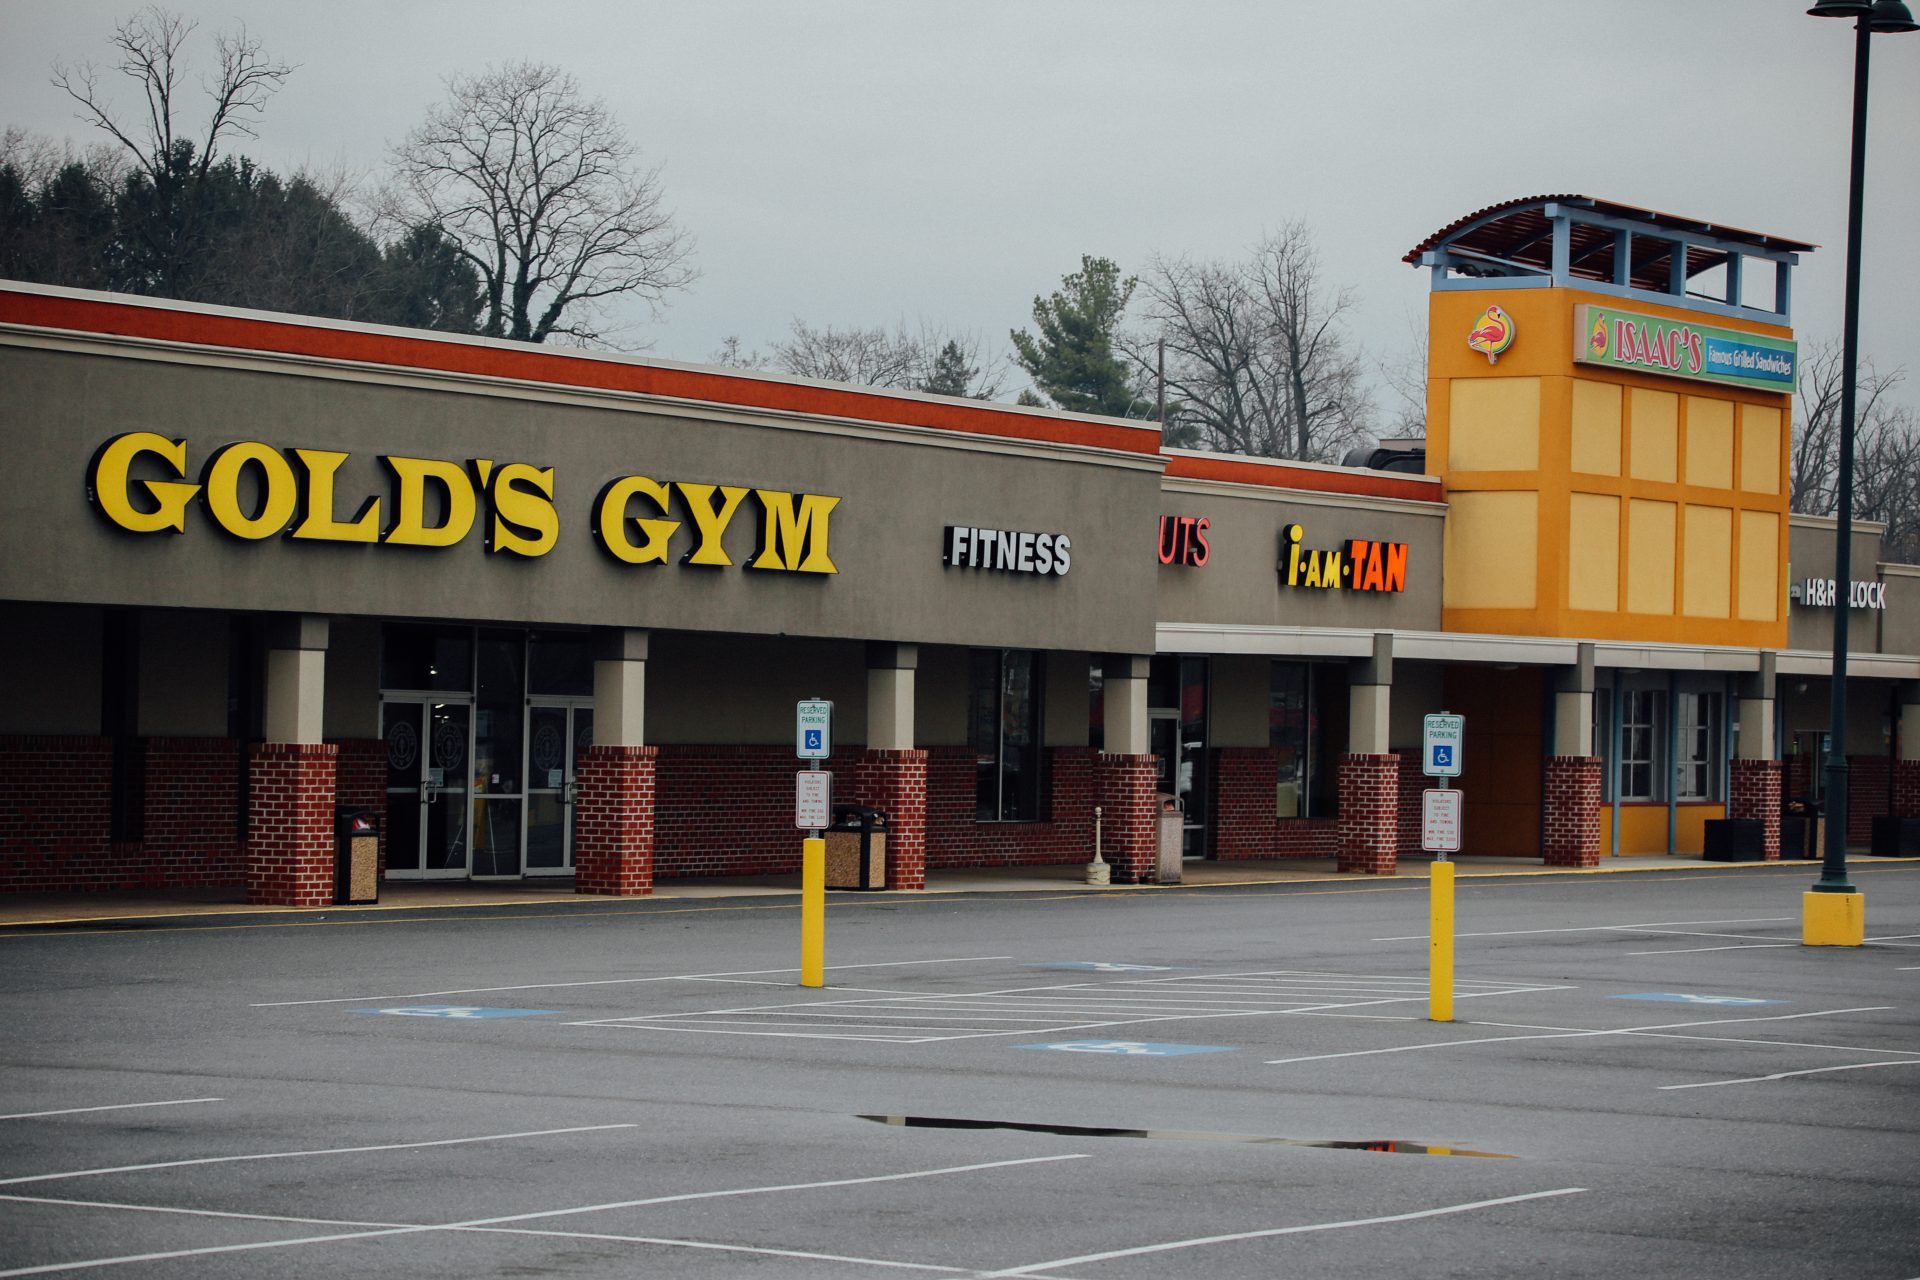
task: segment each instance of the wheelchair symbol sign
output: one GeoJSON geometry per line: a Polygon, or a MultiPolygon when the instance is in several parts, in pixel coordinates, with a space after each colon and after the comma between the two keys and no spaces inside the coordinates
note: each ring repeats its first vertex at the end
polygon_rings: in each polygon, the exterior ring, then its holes
{"type": "Polygon", "coordinates": [[[823,736],[820,729],[806,729],[804,735],[806,748],[810,750],[819,750],[822,745],[823,736]]]}

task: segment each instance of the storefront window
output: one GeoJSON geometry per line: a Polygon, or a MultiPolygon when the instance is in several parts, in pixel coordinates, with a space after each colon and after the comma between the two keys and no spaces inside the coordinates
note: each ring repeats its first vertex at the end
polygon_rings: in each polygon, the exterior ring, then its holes
{"type": "Polygon", "coordinates": [[[383,628],[381,671],[381,686],[386,689],[425,690],[453,692],[471,692],[473,688],[473,631],[470,627],[390,624],[383,628]]]}
{"type": "Polygon", "coordinates": [[[1337,754],[1332,747],[1345,733],[1344,699],[1345,687],[1344,670],[1335,666],[1293,661],[1274,661],[1270,669],[1269,742],[1279,755],[1275,803],[1277,817],[1331,817],[1337,813],[1337,754]]]}
{"type": "Polygon", "coordinates": [[[587,697],[593,694],[593,660],[588,634],[582,632],[533,632],[529,637],[528,658],[528,693],[536,695],[587,697]]]}
{"type": "Polygon", "coordinates": [[[1033,821],[1041,819],[1042,736],[1040,722],[1040,696],[1043,665],[1037,653],[1021,650],[972,650],[970,657],[969,696],[970,741],[976,762],[976,816],[979,821],[1033,821]]]}
{"type": "Polygon", "coordinates": [[[1721,694],[1709,692],[1681,692],[1678,696],[1678,766],[1676,772],[1677,797],[1681,800],[1703,801],[1716,799],[1719,792],[1722,727],[1721,694]]]}
{"type": "Polygon", "coordinates": [[[1664,799],[1664,792],[1659,786],[1660,771],[1658,767],[1664,724],[1664,691],[1651,689],[1626,689],[1621,694],[1621,754],[1618,764],[1618,794],[1625,801],[1651,801],[1664,799]]]}

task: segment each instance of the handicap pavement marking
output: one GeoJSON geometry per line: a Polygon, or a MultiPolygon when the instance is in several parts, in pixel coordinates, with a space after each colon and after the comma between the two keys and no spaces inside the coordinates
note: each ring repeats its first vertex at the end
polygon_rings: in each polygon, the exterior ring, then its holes
{"type": "Polygon", "coordinates": [[[1074,1041],[1030,1044],[1015,1046],[1022,1049],[1047,1050],[1121,1056],[1174,1056],[1190,1054],[1232,1051],[1233,1046],[1196,1045],[1115,1040],[1081,1040],[1074,1041]]]}
{"type": "Polygon", "coordinates": [[[428,1005],[353,1009],[348,1012],[372,1014],[449,1019],[487,1019],[550,1015],[560,1012],[550,1010],[428,1005]]]}
{"type": "Polygon", "coordinates": [[[1742,1006],[1791,1003],[1785,1000],[1687,993],[1663,992],[1639,993],[1614,995],[1615,999],[1721,1006],[1742,1006]]]}
{"type": "Polygon", "coordinates": [[[1173,971],[1182,967],[1177,966],[1095,961],[1065,961],[1055,962],[1028,963],[1022,966],[1030,969],[1108,972],[1156,972],[1173,971]]]}

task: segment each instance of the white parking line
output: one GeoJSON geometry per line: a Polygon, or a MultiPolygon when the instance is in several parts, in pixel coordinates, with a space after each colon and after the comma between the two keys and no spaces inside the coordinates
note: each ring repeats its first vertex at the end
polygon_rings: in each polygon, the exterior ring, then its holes
{"type": "Polygon", "coordinates": [[[1396,1223],[1461,1213],[1528,1201],[1584,1193],[1586,1188],[1571,1187],[1446,1206],[1406,1213],[1208,1236],[1064,1258],[980,1274],[990,1277],[1009,1277],[1026,1276],[1056,1268],[1198,1247],[1212,1244],[1396,1223]]]}
{"type": "Polygon", "coordinates": [[[1652,1024],[1640,1027],[1566,1030],[1532,1035],[1489,1037],[1434,1042],[1268,1060],[1265,1065],[1287,1065],[1308,1062],[1461,1047],[1482,1044],[1532,1040],[1626,1035],[1727,1024],[1775,1021],[1873,1011],[1885,1011],[1893,1006],[1875,1006],[1777,1015],[1769,1015],[1666,1024],[1652,1024]]]}
{"type": "MultiPolygon", "coordinates": [[[[1626,929],[1659,929],[1687,925],[1700,925],[1774,923],[1789,921],[1795,917],[1752,918],[1640,923],[1634,924],[1552,928],[1541,929],[1456,933],[1455,938],[1481,938],[1588,932],[1602,932],[1626,929]]],[[[1430,935],[1422,934],[1370,939],[1375,942],[1426,940],[1430,935]]]]}
{"type": "MultiPolygon", "coordinates": [[[[651,976],[647,977],[530,984],[381,995],[375,995],[253,1003],[249,1008],[270,1008],[341,1003],[420,999],[430,997],[648,983],[685,980],[733,978],[798,972],[793,966],[761,970],[651,976]]],[[[1012,956],[983,956],[827,966],[830,971],[857,969],[1007,960],[1012,956]]]]}
{"type": "MultiPolygon", "coordinates": [[[[1904,1057],[1909,1057],[1920,1051],[1818,1042],[1801,1042],[1745,1037],[1685,1034],[1681,1032],[1661,1030],[1640,1030],[1621,1033],[1643,1038],[1670,1039],[1713,1044],[1743,1045],[1776,1048],[1797,1048],[1852,1053],[1866,1053],[1904,1057]]],[[[1569,1031],[1585,1029],[1499,1023],[1480,1023],[1475,1025],[1506,1027],[1524,1029],[1569,1031]]]]}
{"type": "Polygon", "coordinates": [[[1777,949],[1801,945],[1794,943],[1749,943],[1718,946],[1627,952],[1627,956],[1687,954],[1742,949],[1777,949]]]}
{"type": "Polygon", "coordinates": [[[0,1279],[173,1259],[296,1247],[307,1245],[498,1226],[589,1213],[699,1200],[913,1180],[963,1173],[1089,1158],[1086,1154],[1067,1154],[946,1167],[902,1173],[669,1195],[437,1224],[420,1224],[257,1242],[88,1259],[0,1271],[0,1279]]]}
{"type": "Polygon", "coordinates": [[[760,1247],[667,1237],[655,1237],[501,1227],[464,1227],[453,1229],[468,1234],[496,1234],[566,1240],[640,1244],[697,1250],[823,1261],[951,1275],[978,1275],[974,1269],[968,1268],[796,1250],[760,1247]]]}
{"type": "Polygon", "coordinates": [[[1664,1091],[1679,1090],[1773,1081],[1796,1076],[1894,1066],[1920,1065],[1920,1059],[1907,1059],[1898,1061],[1848,1064],[1783,1072],[1754,1077],[1663,1086],[1658,1087],[1664,1091]]]}
{"type": "Polygon", "coordinates": [[[638,1127],[631,1123],[620,1123],[403,1143],[232,1155],[38,1174],[0,1179],[0,1186],[17,1185],[40,1182],[192,1166],[318,1156],[418,1149],[638,1127]]]}
{"type": "MultiPolygon", "coordinates": [[[[825,1000],[589,1019],[563,1024],[641,1031],[669,1031],[919,1044],[958,1039],[1079,1032],[1128,1025],[1358,1009],[1428,999],[1426,976],[1349,975],[1284,970],[1123,978],[1002,988],[986,991],[825,1000]]],[[[1463,979],[1455,988],[1460,999],[1565,988],[1463,979]]]]}
{"type": "Polygon", "coordinates": [[[114,1104],[4,1115],[0,1115],[0,1121],[60,1116],[95,1112],[221,1102],[222,1098],[206,1097],[135,1103],[114,1104]]]}
{"type": "Polygon", "coordinates": [[[107,1209],[163,1215],[201,1217],[323,1226],[380,1228],[409,1226],[415,1224],[295,1216],[138,1204],[122,1202],[23,1195],[0,1193],[0,1201],[48,1206],[107,1209]]]}

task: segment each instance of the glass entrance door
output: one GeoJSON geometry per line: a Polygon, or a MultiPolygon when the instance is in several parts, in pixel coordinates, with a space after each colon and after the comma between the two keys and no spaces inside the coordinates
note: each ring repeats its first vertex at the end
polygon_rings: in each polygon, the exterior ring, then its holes
{"type": "Polygon", "coordinates": [[[526,780],[526,872],[527,876],[572,874],[576,804],[577,758],[591,744],[593,710],[590,702],[557,700],[533,703],[529,709],[526,780]]]}
{"type": "Polygon", "coordinates": [[[387,747],[388,878],[396,879],[464,878],[468,873],[472,715],[470,705],[464,702],[389,697],[381,702],[382,735],[387,747]]]}

